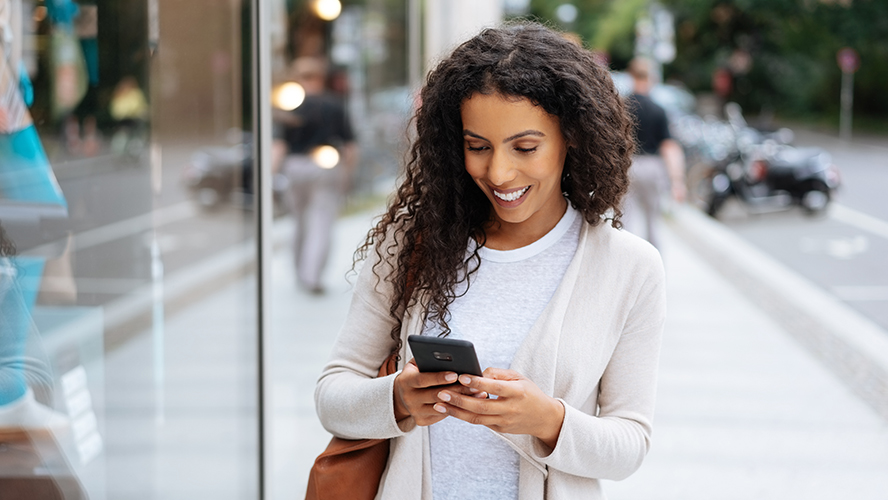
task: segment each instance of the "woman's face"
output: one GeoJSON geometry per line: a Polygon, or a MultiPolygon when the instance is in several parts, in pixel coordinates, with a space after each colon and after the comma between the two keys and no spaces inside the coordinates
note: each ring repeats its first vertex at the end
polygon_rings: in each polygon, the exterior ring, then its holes
{"type": "Polygon", "coordinates": [[[465,164],[467,171],[492,204],[494,219],[501,223],[492,229],[496,234],[488,233],[488,241],[504,238],[515,243],[509,247],[523,246],[539,239],[556,225],[566,210],[566,201],[561,192],[561,178],[568,147],[560,129],[559,119],[524,98],[505,97],[501,95],[476,93],[462,103],[461,112],[463,128],[465,164]]]}

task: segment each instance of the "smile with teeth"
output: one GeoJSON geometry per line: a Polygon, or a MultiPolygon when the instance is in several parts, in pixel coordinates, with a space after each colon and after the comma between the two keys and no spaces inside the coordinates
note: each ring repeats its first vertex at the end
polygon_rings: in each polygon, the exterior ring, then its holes
{"type": "Polygon", "coordinates": [[[519,190],[508,193],[502,193],[496,190],[492,190],[494,195],[498,198],[504,201],[509,202],[514,201],[518,199],[526,193],[530,186],[528,186],[519,190]]]}

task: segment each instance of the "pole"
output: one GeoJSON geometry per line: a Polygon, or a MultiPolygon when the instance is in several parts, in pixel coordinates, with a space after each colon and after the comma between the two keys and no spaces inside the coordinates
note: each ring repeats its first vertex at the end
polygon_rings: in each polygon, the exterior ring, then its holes
{"type": "Polygon", "coordinates": [[[251,22],[251,53],[252,108],[253,150],[254,222],[256,226],[256,281],[258,292],[257,303],[258,315],[256,344],[257,352],[257,433],[255,437],[258,447],[257,496],[259,500],[271,499],[273,473],[274,469],[272,448],[269,444],[273,438],[274,404],[271,396],[273,337],[271,326],[272,311],[271,268],[273,257],[272,229],[273,225],[273,202],[271,160],[272,135],[271,104],[272,63],[271,24],[272,7],[270,2],[262,0],[250,0],[251,22]]]}
{"type": "Polygon", "coordinates": [[[411,90],[415,91],[420,88],[423,78],[422,45],[422,13],[420,0],[408,0],[408,84],[411,90]]]}
{"type": "Polygon", "coordinates": [[[843,71],[841,91],[840,135],[840,138],[844,141],[850,141],[852,137],[852,115],[853,93],[853,84],[854,72],[843,71]]]}

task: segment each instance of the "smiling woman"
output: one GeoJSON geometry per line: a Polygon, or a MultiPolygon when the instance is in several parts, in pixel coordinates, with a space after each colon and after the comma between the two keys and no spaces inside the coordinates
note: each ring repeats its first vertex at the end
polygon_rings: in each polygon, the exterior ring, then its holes
{"type": "Polygon", "coordinates": [[[429,74],[416,115],[417,133],[403,181],[389,207],[357,253],[368,260],[357,279],[352,307],[316,389],[317,412],[324,427],[341,438],[392,438],[391,454],[376,499],[603,499],[599,479],[622,479],[637,470],[649,448],[659,348],[665,313],[662,263],[657,252],[645,241],[620,230],[620,201],[626,191],[634,138],[630,120],[607,71],[589,53],[548,28],[530,23],[485,30],[460,46],[429,74]],[[420,372],[404,339],[413,334],[471,341],[483,371],[482,376],[451,372],[420,372]],[[407,361],[396,374],[375,378],[380,364],[392,353],[407,361]]]}
{"type": "Polygon", "coordinates": [[[491,223],[485,227],[488,248],[508,250],[525,246],[537,240],[554,228],[564,213],[567,203],[561,192],[561,178],[568,146],[560,131],[558,118],[549,114],[526,99],[508,98],[499,94],[487,95],[477,93],[465,101],[461,108],[466,148],[465,159],[466,170],[490,201],[493,207],[491,223]]]}

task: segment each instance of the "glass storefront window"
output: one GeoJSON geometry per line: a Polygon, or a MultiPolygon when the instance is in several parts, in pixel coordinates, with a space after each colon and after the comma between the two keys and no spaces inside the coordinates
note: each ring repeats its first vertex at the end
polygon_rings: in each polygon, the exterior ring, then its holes
{"type": "Polygon", "coordinates": [[[17,491],[22,498],[258,498],[259,484],[257,241],[252,188],[252,131],[251,6],[247,1],[91,0],[0,0],[0,223],[4,230],[0,275],[0,491],[17,491]]]}

